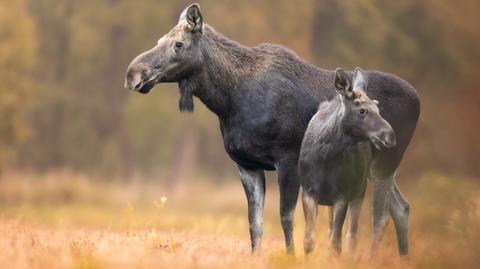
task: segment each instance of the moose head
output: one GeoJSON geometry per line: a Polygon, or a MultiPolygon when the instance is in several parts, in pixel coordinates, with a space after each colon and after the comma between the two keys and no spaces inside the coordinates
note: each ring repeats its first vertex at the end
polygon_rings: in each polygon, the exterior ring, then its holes
{"type": "Polygon", "coordinates": [[[155,47],[137,56],[130,64],[127,69],[125,83],[125,87],[139,92],[144,94],[149,93],[152,88],[158,83],[165,82],[178,82],[194,73],[200,68],[203,60],[200,44],[204,26],[199,4],[192,4],[185,9],[181,14],[177,25],[168,33],[159,39],[155,47]]]}
{"type": "Polygon", "coordinates": [[[342,97],[342,101],[345,107],[345,114],[343,120],[343,126],[346,133],[359,140],[370,140],[377,149],[384,147],[389,148],[394,147],[396,143],[394,130],[390,125],[380,114],[377,100],[372,100],[367,96],[366,91],[368,84],[367,77],[362,69],[357,67],[354,72],[352,82],[346,73],[338,67],[335,71],[335,86],[337,91],[342,97]]]}

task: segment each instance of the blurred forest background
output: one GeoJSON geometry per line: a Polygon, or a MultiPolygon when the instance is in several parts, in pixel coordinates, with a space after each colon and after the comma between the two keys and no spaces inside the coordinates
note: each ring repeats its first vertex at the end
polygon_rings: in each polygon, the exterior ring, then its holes
{"type": "MultiPolygon", "coordinates": [[[[16,170],[38,172],[66,170],[107,178],[161,178],[173,182],[198,177],[222,180],[236,175],[236,167],[224,151],[216,117],[196,100],[196,111],[192,114],[178,112],[178,90],[176,84],[160,84],[146,97],[123,88],[125,68],[136,55],[154,46],[157,40],[174,26],[188,1],[131,0],[0,0],[0,168],[4,171],[16,170]]],[[[400,175],[407,179],[426,172],[437,171],[445,175],[476,179],[480,178],[480,130],[478,126],[480,94],[476,84],[480,77],[480,16],[480,2],[476,0],[423,0],[386,1],[376,0],[342,1],[285,0],[255,1],[225,1],[201,0],[200,5],[206,22],[228,37],[249,46],[267,42],[281,44],[294,50],[299,56],[320,67],[332,69],[339,66],[349,70],[357,66],[394,73],[407,80],[417,89],[422,101],[422,114],[412,143],[401,166],[400,175]]]]}

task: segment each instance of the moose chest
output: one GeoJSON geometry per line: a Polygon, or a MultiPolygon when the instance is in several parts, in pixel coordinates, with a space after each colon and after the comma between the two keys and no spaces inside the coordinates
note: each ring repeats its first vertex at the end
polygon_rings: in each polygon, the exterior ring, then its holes
{"type": "Polygon", "coordinates": [[[255,117],[249,120],[243,119],[236,119],[233,121],[220,121],[220,126],[224,142],[224,146],[226,151],[233,160],[240,165],[253,170],[259,169],[274,170],[274,158],[272,152],[272,142],[275,138],[275,135],[267,130],[260,128],[260,123],[256,122],[255,117]]]}
{"type": "Polygon", "coordinates": [[[346,148],[328,160],[323,160],[317,164],[312,164],[309,172],[304,179],[304,185],[310,194],[318,199],[319,204],[332,205],[334,201],[341,198],[350,201],[362,195],[365,190],[369,164],[371,156],[370,143],[358,143],[346,148]]]}
{"type": "Polygon", "coordinates": [[[369,142],[362,142],[346,149],[342,152],[338,154],[338,156],[327,163],[328,170],[326,179],[332,187],[330,189],[334,190],[333,197],[342,197],[348,200],[351,200],[363,194],[366,186],[366,182],[368,171],[368,166],[370,158],[370,146],[369,142]]]}
{"type": "Polygon", "coordinates": [[[249,169],[254,169],[275,170],[276,159],[280,156],[284,156],[292,151],[285,145],[292,144],[289,140],[287,144],[285,142],[294,131],[285,132],[285,126],[277,116],[273,113],[266,111],[259,110],[257,106],[246,109],[227,118],[220,118],[220,126],[224,142],[224,146],[226,151],[235,162],[249,169]]]}

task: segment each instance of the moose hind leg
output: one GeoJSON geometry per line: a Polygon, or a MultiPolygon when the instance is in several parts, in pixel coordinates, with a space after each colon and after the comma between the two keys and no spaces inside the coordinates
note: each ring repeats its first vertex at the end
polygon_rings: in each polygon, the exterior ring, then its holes
{"type": "Polygon", "coordinates": [[[280,210],[281,222],[285,237],[286,246],[287,254],[294,255],[294,243],[293,239],[294,217],[295,209],[298,197],[300,185],[297,172],[298,171],[296,161],[290,161],[288,162],[284,162],[277,166],[278,179],[279,183],[280,195],[280,210]]]}
{"type": "Polygon", "coordinates": [[[263,212],[264,208],[265,186],[265,176],[263,170],[250,170],[243,167],[239,165],[239,171],[241,180],[247,197],[248,205],[248,210],[249,228],[251,240],[251,247],[252,253],[256,253],[260,252],[261,248],[261,243],[263,231],[263,212]]]}
{"type": "Polygon", "coordinates": [[[388,222],[388,212],[390,201],[390,196],[392,192],[393,180],[393,174],[383,178],[373,178],[373,203],[372,207],[373,211],[372,215],[373,219],[372,223],[373,229],[373,236],[371,248],[371,259],[375,256],[382,237],[386,226],[388,222]]]}
{"type": "Polygon", "coordinates": [[[305,228],[304,247],[304,251],[306,255],[310,254],[314,250],[315,246],[315,229],[318,209],[318,205],[316,200],[311,196],[304,191],[302,193],[302,201],[304,213],[305,221],[305,228]]]}
{"type": "Polygon", "coordinates": [[[337,254],[341,253],[342,237],[342,229],[346,215],[348,207],[348,203],[344,200],[339,200],[334,203],[333,208],[333,222],[331,236],[330,241],[331,249],[337,254]]]}
{"type": "Polygon", "coordinates": [[[389,211],[394,223],[396,231],[399,253],[402,257],[408,255],[408,225],[409,209],[410,207],[408,202],[403,196],[395,182],[394,183],[390,200],[390,206],[389,211]]]}
{"type": "Polygon", "coordinates": [[[350,202],[349,207],[349,228],[347,234],[347,249],[350,254],[354,254],[357,244],[357,239],[358,225],[362,206],[363,202],[363,196],[362,196],[358,198],[357,198],[350,202]]]}

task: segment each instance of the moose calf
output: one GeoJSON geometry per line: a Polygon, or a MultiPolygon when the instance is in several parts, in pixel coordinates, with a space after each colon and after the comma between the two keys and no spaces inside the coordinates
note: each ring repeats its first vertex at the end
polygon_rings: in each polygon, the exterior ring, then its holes
{"type": "Polygon", "coordinates": [[[342,227],[349,207],[350,223],[347,237],[350,251],[355,250],[358,221],[366,187],[366,181],[369,170],[372,151],[372,145],[379,150],[383,148],[390,148],[395,146],[395,133],[390,124],[379,114],[378,101],[370,99],[366,94],[367,84],[367,78],[363,71],[357,67],[353,75],[353,84],[345,72],[339,68],[335,71],[335,85],[338,95],[331,100],[321,103],[316,114],[311,119],[302,142],[299,161],[299,171],[303,192],[302,197],[306,226],[304,244],[305,253],[309,253],[314,249],[315,243],[314,233],[318,204],[332,206],[330,225],[330,240],[331,248],[337,253],[341,253],[341,241],[342,227]]]}

